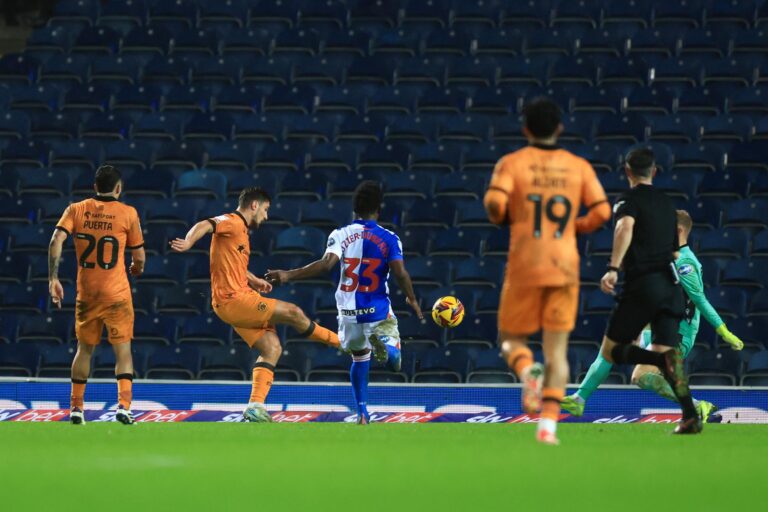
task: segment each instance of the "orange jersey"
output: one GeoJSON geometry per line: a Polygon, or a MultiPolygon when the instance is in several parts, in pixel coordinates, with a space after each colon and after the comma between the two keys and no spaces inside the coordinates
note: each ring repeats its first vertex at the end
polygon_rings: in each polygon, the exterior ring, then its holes
{"type": "Polygon", "coordinates": [[[244,217],[237,212],[225,214],[207,220],[213,225],[214,229],[210,250],[210,260],[212,299],[214,304],[221,304],[233,299],[245,291],[250,291],[247,278],[250,249],[248,225],[244,217]]]}
{"type": "Polygon", "coordinates": [[[505,205],[511,233],[506,278],[520,286],[561,286],[579,283],[579,257],[576,240],[576,232],[585,232],[598,227],[608,219],[610,210],[605,193],[591,165],[585,160],[561,148],[533,145],[504,156],[496,165],[486,198],[486,205],[491,199],[505,205]],[[586,217],[581,218],[582,226],[577,226],[576,218],[582,205],[589,207],[600,206],[597,222],[584,222],[586,217]]]}
{"type": "Polygon", "coordinates": [[[56,227],[73,236],[78,264],[77,287],[77,299],[84,302],[117,302],[131,299],[131,291],[126,272],[124,256],[125,249],[136,249],[142,247],[144,243],[138,215],[134,208],[119,202],[115,198],[96,196],[70,205],[65,211],[56,227]]]}

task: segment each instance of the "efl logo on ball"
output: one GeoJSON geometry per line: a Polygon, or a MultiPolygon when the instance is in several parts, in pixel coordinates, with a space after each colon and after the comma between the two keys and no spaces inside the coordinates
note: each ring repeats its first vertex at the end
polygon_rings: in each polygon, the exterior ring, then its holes
{"type": "Polygon", "coordinates": [[[437,325],[446,328],[452,328],[458,326],[463,320],[465,313],[464,306],[456,297],[450,296],[446,296],[438,299],[433,306],[432,311],[432,318],[437,325]]]}

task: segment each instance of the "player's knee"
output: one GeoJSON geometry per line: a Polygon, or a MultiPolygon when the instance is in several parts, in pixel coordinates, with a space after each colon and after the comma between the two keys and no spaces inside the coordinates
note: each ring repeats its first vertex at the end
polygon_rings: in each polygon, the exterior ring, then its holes
{"type": "Polygon", "coordinates": [[[302,328],[308,319],[304,312],[298,305],[290,304],[287,309],[287,315],[291,324],[295,326],[298,329],[302,328]]]}
{"type": "Polygon", "coordinates": [[[270,337],[266,339],[261,348],[261,355],[266,359],[273,360],[275,361],[281,357],[282,351],[282,347],[279,341],[276,336],[274,337],[270,337]]]}

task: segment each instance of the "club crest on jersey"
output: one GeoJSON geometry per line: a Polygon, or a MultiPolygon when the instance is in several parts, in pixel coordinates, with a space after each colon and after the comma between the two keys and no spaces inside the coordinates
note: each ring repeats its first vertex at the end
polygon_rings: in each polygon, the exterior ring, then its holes
{"type": "Polygon", "coordinates": [[[265,312],[267,309],[267,304],[263,302],[260,302],[258,305],[258,310],[261,312],[265,312]]]}
{"type": "Polygon", "coordinates": [[[678,273],[681,277],[682,276],[690,274],[694,270],[692,265],[688,264],[684,264],[679,267],[678,268],[678,273]]]}
{"type": "Polygon", "coordinates": [[[328,240],[327,247],[331,248],[334,244],[335,246],[336,240],[334,238],[331,238],[328,240]]]}
{"type": "Polygon", "coordinates": [[[621,206],[626,203],[624,202],[626,201],[619,201],[614,205],[613,209],[613,213],[616,214],[621,206]]]}

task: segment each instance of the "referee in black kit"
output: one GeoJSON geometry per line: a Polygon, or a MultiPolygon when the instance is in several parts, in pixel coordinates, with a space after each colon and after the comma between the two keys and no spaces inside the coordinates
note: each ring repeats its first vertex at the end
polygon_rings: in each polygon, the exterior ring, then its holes
{"type": "Polygon", "coordinates": [[[699,433],[702,429],[702,422],[693,404],[679,351],[675,349],[680,343],[679,324],[684,315],[685,299],[674,264],[678,246],[676,208],[666,195],[651,185],[656,169],[654,156],[651,150],[643,148],[632,151],[627,155],[625,166],[631,189],[620,197],[614,207],[615,227],[613,248],[608,270],[601,280],[601,291],[614,295],[620,266],[625,273],[625,284],[610,318],[601,349],[604,358],[616,364],[641,364],[658,366],[673,389],[683,410],[683,418],[673,432],[677,434],[699,433]],[[633,344],[648,323],[652,326],[653,342],[648,351],[633,344]]]}

